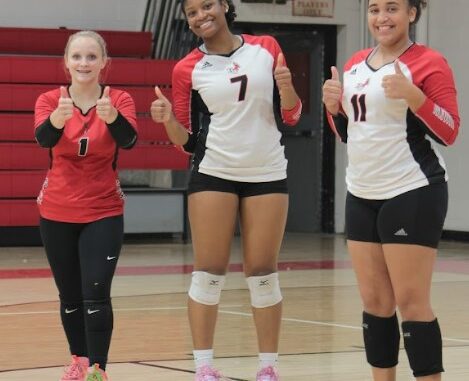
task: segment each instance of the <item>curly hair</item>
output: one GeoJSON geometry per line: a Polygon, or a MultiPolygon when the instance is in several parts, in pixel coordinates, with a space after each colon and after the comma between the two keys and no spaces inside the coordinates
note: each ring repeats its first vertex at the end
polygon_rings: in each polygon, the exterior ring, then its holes
{"type": "Polygon", "coordinates": [[[416,15],[415,19],[412,23],[412,24],[416,24],[419,20],[423,9],[427,6],[427,0],[408,0],[409,7],[415,7],[416,9],[416,15]]]}
{"type": "MultiPolygon", "coordinates": [[[[225,2],[228,6],[228,10],[225,14],[225,16],[228,26],[232,26],[237,16],[236,12],[235,11],[235,6],[233,2],[233,0],[217,0],[221,3],[225,2]]],[[[187,1],[188,0],[181,0],[181,3],[182,9],[185,15],[185,13],[184,6],[187,1]]]]}

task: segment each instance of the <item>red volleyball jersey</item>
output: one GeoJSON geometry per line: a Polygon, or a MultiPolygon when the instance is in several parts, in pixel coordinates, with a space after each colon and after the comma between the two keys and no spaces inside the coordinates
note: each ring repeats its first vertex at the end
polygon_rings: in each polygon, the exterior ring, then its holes
{"type": "MultiPolygon", "coordinates": [[[[37,200],[41,217],[51,220],[76,223],[85,223],[108,217],[123,214],[124,195],[120,187],[116,167],[118,148],[115,141],[109,131],[109,127],[96,115],[96,107],[93,107],[84,115],[79,108],[75,107],[73,113],[73,117],[66,122],[62,135],[56,145],[50,149],[51,164],[37,200]]],[[[40,95],[35,105],[35,128],[39,127],[57,107],[61,89],[56,89],[40,95]]],[[[132,126],[136,130],[137,126],[134,102],[128,93],[111,88],[110,93],[111,102],[118,111],[132,126]]]]}

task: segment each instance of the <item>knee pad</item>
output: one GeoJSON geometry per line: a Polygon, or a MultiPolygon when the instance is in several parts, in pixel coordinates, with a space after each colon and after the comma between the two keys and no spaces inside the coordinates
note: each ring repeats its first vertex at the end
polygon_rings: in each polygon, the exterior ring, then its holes
{"type": "Polygon", "coordinates": [[[102,300],[85,300],[83,304],[85,320],[86,327],[88,331],[108,331],[113,329],[113,314],[111,300],[109,299],[104,299],[102,300]]]}
{"type": "Polygon", "coordinates": [[[444,371],[442,363],[442,341],[440,329],[437,319],[430,322],[407,321],[402,323],[402,328],[405,348],[414,377],[422,377],[440,373],[444,371]]]}
{"type": "Polygon", "coordinates": [[[220,300],[221,291],[224,285],[225,281],[225,275],[216,275],[201,271],[194,271],[192,274],[192,279],[189,291],[189,297],[193,300],[201,304],[210,305],[217,305],[220,300]]]}
{"type": "Polygon", "coordinates": [[[400,338],[399,326],[396,314],[388,318],[378,317],[363,311],[363,335],[367,360],[370,365],[377,368],[391,368],[397,365],[398,363],[399,346],[400,338]]]}
{"type": "Polygon", "coordinates": [[[278,273],[272,273],[267,275],[261,276],[253,276],[246,278],[247,283],[250,291],[251,301],[251,305],[256,308],[264,308],[272,306],[277,304],[282,301],[282,297],[280,288],[279,283],[278,273]]]}

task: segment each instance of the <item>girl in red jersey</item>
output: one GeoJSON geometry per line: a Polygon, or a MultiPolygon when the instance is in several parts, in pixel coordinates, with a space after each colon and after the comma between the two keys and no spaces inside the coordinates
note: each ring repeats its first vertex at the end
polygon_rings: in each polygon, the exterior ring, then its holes
{"type": "Polygon", "coordinates": [[[189,209],[195,260],[188,300],[189,318],[193,339],[197,381],[215,381],[223,378],[213,367],[213,343],[218,304],[228,265],[231,245],[239,212],[243,243],[244,269],[251,296],[251,302],[258,339],[260,367],[256,380],[269,381],[278,380],[276,366],[281,317],[282,301],[277,272],[277,260],[284,232],[288,206],[286,160],[280,140],[281,135],[275,123],[274,110],[280,111],[286,124],[295,125],[301,115],[301,103],[292,84],[290,70],[286,67],[280,47],[274,38],[267,36],[233,35],[229,28],[235,17],[233,2],[226,0],[184,0],[182,4],[189,26],[194,33],[203,40],[203,45],[191,52],[176,65],[172,78],[174,108],[158,88],[151,110],[154,121],[164,123],[170,139],[188,152],[194,153],[191,177],[188,188],[189,198],[189,209]],[[275,104],[274,99],[279,97],[279,104],[275,104]]]}
{"type": "Polygon", "coordinates": [[[326,81],[323,87],[323,99],[332,129],[347,145],[349,164],[347,169],[346,232],[349,249],[364,307],[363,318],[363,331],[367,360],[371,364],[374,381],[391,381],[396,379],[400,337],[396,306],[401,316],[404,345],[414,376],[421,380],[441,380],[442,365],[442,340],[439,325],[430,304],[430,291],[433,268],[447,210],[448,199],[446,167],[434,143],[449,145],[455,141],[459,127],[459,119],[456,92],[452,72],[443,56],[427,47],[409,40],[409,27],[417,22],[427,2],[420,0],[368,0],[368,27],[377,42],[377,47],[357,52],[345,65],[343,87],[336,68],[332,66],[332,79],[326,81]]]}
{"type": "Polygon", "coordinates": [[[113,326],[113,314],[110,297],[111,284],[123,240],[123,196],[116,170],[118,148],[130,149],[137,139],[135,106],[132,98],[125,92],[100,85],[100,74],[108,62],[105,40],[98,34],[91,31],[82,31],[71,35],[65,49],[64,61],[71,78],[71,85],[40,94],[35,107],[35,134],[37,142],[43,147],[50,149],[51,164],[37,201],[40,213],[40,231],[47,255],[60,296],[60,309],[63,326],[69,343],[72,360],[71,365],[66,368],[61,380],[97,381],[108,380],[105,371],[113,326]],[[93,368],[87,369],[90,364],[94,364],[93,368]]]}

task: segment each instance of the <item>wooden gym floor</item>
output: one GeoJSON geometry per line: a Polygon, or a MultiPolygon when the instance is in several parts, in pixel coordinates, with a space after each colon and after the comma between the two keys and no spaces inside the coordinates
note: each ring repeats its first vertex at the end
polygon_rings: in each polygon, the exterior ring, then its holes
{"type": "MultiPolygon", "coordinates": [[[[287,234],[281,254],[280,275],[284,298],[284,313],[280,349],[279,369],[282,381],[356,381],[371,380],[369,369],[366,365],[361,333],[361,305],[343,236],[335,235],[287,234]]],[[[113,287],[115,325],[109,358],[108,372],[111,381],[125,381],[193,380],[193,367],[190,334],[186,316],[186,291],[189,285],[192,259],[191,246],[176,241],[167,243],[135,242],[127,241],[123,249],[113,287]]],[[[0,255],[0,381],[59,381],[63,366],[69,361],[66,342],[59,319],[57,294],[42,248],[3,248],[0,255]]],[[[442,242],[434,275],[433,290],[433,305],[440,322],[444,338],[445,381],[468,381],[469,374],[469,243],[442,242]]],[[[257,352],[248,294],[241,268],[239,239],[233,243],[232,267],[222,296],[215,342],[215,364],[226,376],[236,380],[254,380],[257,364],[257,352]]],[[[405,354],[401,349],[397,380],[412,380],[405,354]]]]}

